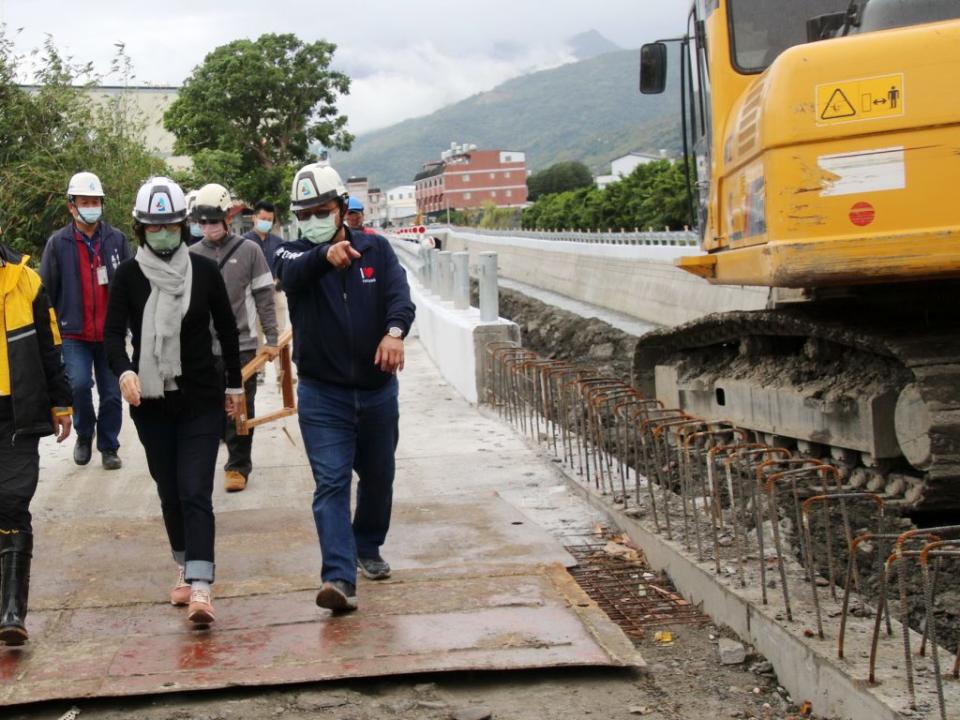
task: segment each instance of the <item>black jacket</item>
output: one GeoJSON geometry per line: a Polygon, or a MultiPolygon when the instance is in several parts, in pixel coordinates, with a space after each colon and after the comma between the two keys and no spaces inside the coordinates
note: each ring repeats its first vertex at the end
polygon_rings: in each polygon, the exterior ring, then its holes
{"type": "MultiPolygon", "coordinates": [[[[238,333],[225,284],[216,264],[209,259],[190,253],[193,274],[190,304],[181,324],[181,376],[176,378],[179,393],[168,393],[166,398],[144,399],[139,408],[132,408],[130,412],[204,411],[213,406],[223,407],[225,387],[241,388],[241,376],[238,343],[238,333]],[[210,329],[211,317],[222,348],[226,378],[218,372],[212,348],[213,340],[210,329]]],[[[128,370],[137,371],[140,358],[143,311],[150,293],[150,284],[134,258],[120,264],[111,288],[105,325],[104,342],[111,368],[118,377],[128,370]],[[129,327],[133,340],[133,359],[129,358],[126,351],[126,332],[129,327]]]]}
{"type": "Polygon", "coordinates": [[[38,274],[26,265],[28,257],[0,244],[0,291],[2,295],[3,355],[0,359],[0,384],[9,390],[0,393],[0,412],[12,412],[15,434],[43,436],[53,433],[52,413],[69,416],[71,412],[72,396],[61,353],[61,341],[56,318],[38,274]]]}
{"type": "Polygon", "coordinates": [[[390,326],[398,326],[406,336],[414,320],[415,311],[405,273],[388,241],[379,235],[345,229],[351,244],[363,256],[344,271],[336,270],[325,258],[331,243],[316,245],[303,238],[282,245],[276,255],[277,275],[287,296],[294,338],[293,356],[301,376],[323,382],[366,390],[381,388],[393,375],[381,371],[374,363],[377,348],[390,326]]]}

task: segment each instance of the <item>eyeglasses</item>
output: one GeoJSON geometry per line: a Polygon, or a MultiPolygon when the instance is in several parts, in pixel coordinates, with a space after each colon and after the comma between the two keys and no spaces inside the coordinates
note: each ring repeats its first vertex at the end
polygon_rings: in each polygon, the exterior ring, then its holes
{"type": "Polygon", "coordinates": [[[336,212],[336,208],[332,209],[324,209],[320,206],[296,210],[295,215],[299,221],[306,221],[313,217],[320,219],[325,219],[335,212],[336,212]]]}

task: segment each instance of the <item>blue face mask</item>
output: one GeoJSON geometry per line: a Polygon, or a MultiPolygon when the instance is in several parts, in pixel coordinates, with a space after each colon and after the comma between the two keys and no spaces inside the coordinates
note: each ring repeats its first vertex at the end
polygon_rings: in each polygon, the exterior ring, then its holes
{"type": "Polygon", "coordinates": [[[190,223],[190,233],[192,237],[199,238],[203,236],[201,224],[197,223],[190,223]]]}
{"type": "Polygon", "coordinates": [[[256,231],[260,233],[265,234],[269,233],[273,226],[273,222],[269,220],[265,220],[261,219],[256,221],[255,226],[256,231]]]}
{"type": "Polygon", "coordinates": [[[78,214],[83,222],[89,225],[95,224],[102,217],[102,207],[77,207],[78,214]]]}

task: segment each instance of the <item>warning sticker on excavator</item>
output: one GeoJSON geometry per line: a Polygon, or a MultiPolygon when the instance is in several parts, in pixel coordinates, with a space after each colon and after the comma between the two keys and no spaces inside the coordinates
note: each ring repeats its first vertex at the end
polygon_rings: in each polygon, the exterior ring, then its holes
{"type": "Polygon", "coordinates": [[[821,84],[816,88],[817,125],[823,125],[877,119],[883,119],[903,115],[905,110],[904,83],[903,73],[821,84]]]}

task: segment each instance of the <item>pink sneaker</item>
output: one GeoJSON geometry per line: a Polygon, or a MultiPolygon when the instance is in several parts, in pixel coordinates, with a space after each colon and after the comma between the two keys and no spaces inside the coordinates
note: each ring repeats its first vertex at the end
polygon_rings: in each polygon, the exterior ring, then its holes
{"type": "Polygon", "coordinates": [[[170,601],[174,606],[183,607],[189,604],[191,597],[191,585],[185,581],[184,570],[184,566],[179,566],[178,578],[170,593],[170,601]]]}
{"type": "Polygon", "coordinates": [[[200,629],[206,628],[216,620],[215,615],[213,610],[211,592],[200,590],[193,590],[191,593],[188,611],[188,620],[194,624],[195,628],[200,629]]]}

